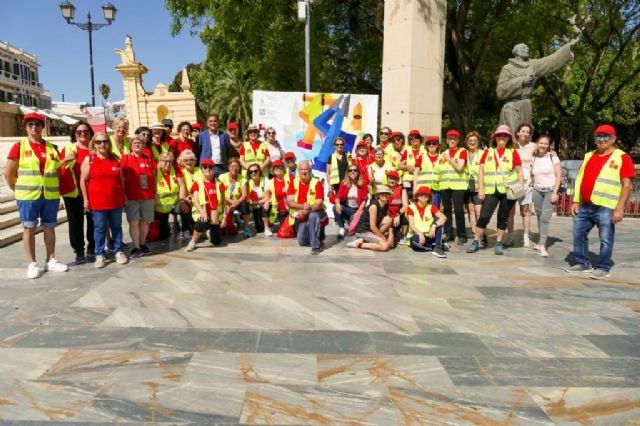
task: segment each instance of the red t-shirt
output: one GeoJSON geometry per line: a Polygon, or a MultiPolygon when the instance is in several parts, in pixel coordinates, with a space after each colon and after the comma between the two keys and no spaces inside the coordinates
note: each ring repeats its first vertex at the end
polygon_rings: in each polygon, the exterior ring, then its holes
{"type": "MultiPolygon", "coordinates": [[[[427,206],[423,207],[418,203],[415,204],[416,208],[417,206],[418,214],[423,218],[426,207],[427,206]]],[[[433,205],[431,207],[431,213],[434,218],[436,214],[437,214],[439,210],[437,206],[433,205]]],[[[408,209],[406,214],[408,215],[406,216],[414,216],[414,212],[412,209],[408,209]]]]}
{"type": "MultiPolygon", "coordinates": [[[[171,187],[171,175],[169,172],[168,174],[162,173],[162,175],[169,188],[171,187]]],[[[182,178],[182,173],[180,168],[174,165],[172,167],[175,172],[175,177],[178,178],[182,178]]]]}
{"type": "MultiPolygon", "coordinates": [[[[299,184],[298,198],[297,200],[293,199],[296,203],[303,204],[307,202],[307,195],[309,190],[310,184],[304,184],[301,180],[299,184]]],[[[316,200],[324,200],[324,192],[322,182],[318,181],[315,186],[316,200]]],[[[291,195],[295,196],[296,193],[294,183],[294,179],[292,179],[288,187],[287,191],[287,195],[291,195]]],[[[307,221],[305,216],[305,219],[298,219],[299,222],[307,221]]]]}
{"type": "MultiPolygon", "coordinates": [[[[513,167],[520,166],[521,166],[522,162],[520,157],[517,151],[513,149],[513,167]]],[[[489,151],[489,149],[485,150],[482,157],[480,161],[480,164],[485,164],[489,151]]],[[[497,152],[498,157],[502,158],[505,152],[505,149],[495,149],[494,152],[497,152]]],[[[494,156],[494,162],[495,160],[496,169],[499,165],[498,164],[498,158],[494,156]]]]}
{"type": "Polygon", "coordinates": [[[428,154],[428,157],[434,167],[439,157],[439,154],[435,154],[435,155],[428,154]]]}
{"type": "Polygon", "coordinates": [[[634,179],[635,173],[633,162],[630,156],[625,153],[622,157],[622,165],[617,164],[607,163],[613,153],[613,150],[611,153],[603,156],[596,154],[592,155],[585,168],[580,189],[580,195],[583,202],[591,203],[591,196],[597,178],[604,166],[618,168],[620,172],[620,179],[627,178],[634,179]]]}
{"type": "MultiPolygon", "coordinates": [[[[274,187],[275,195],[278,205],[278,211],[284,211],[287,209],[286,206],[285,201],[287,194],[287,188],[285,187],[285,183],[284,179],[282,180],[274,179],[274,187]]],[[[290,178],[293,180],[293,177],[290,178]]]]}
{"type": "Polygon", "coordinates": [[[395,218],[399,213],[399,212],[402,207],[402,194],[403,188],[399,185],[394,188],[393,196],[389,199],[388,204],[388,214],[391,218],[395,218]]]}
{"type": "MultiPolygon", "coordinates": [[[[46,160],[46,146],[45,142],[41,143],[29,141],[31,148],[35,155],[37,155],[40,161],[40,170],[44,175],[44,171],[46,160]]],[[[8,154],[7,159],[19,161],[20,157],[20,142],[13,145],[8,154]]]]}
{"type": "MultiPolygon", "coordinates": [[[[457,147],[453,149],[449,149],[449,157],[453,159],[457,153],[461,148],[459,147],[457,147]]],[[[465,165],[468,159],[466,150],[463,150],[460,155],[460,159],[464,160],[465,163],[465,165]]]]}
{"type": "Polygon", "coordinates": [[[186,150],[190,150],[195,153],[195,143],[192,139],[188,139],[184,142],[181,138],[177,140],[176,151],[176,159],[182,152],[186,150]]]}
{"type": "MultiPolygon", "coordinates": [[[[217,210],[218,206],[217,190],[216,186],[219,185],[219,190],[223,193],[227,190],[223,183],[218,183],[215,181],[203,181],[206,193],[206,209],[207,213],[217,210]]],[[[199,191],[199,185],[197,181],[193,183],[189,193],[194,193],[195,191],[199,191]]]]}
{"type": "MultiPolygon", "coordinates": [[[[258,140],[254,142],[253,141],[249,141],[252,149],[256,155],[258,154],[260,146],[262,142],[258,140]]],[[[239,151],[239,155],[244,156],[245,156],[245,146],[246,145],[242,144],[239,151]]],[[[263,152],[266,158],[270,156],[269,150],[267,149],[263,149],[263,152]]]]}
{"type": "MultiPolygon", "coordinates": [[[[81,144],[76,142],[76,159],[73,168],[73,174],[75,178],[78,185],[78,196],[82,197],[79,185],[80,181],[81,171],[81,166],[85,158],[91,154],[88,148],[84,148],[81,144]]],[[[63,174],[61,169],[60,184],[60,194],[73,190],[73,182],[71,179],[71,175],[63,174]]],[[[59,155],[62,160],[66,155],[66,146],[59,155]]]]}
{"type": "Polygon", "coordinates": [[[121,168],[120,163],[117,157],[113,156],[109,158],[102,159],[96,155],[90,156],[90,166],[88,184],[88,189],[87,187],[90,208],[93,210],[110,210],[124,206],[125,202],[125,196],[121,178],[121,168]]]}
{"type": "Polygon", "coordinates": [[[123,156],[121,160],[121,165],[124,177],[125,185],[125,193],[128,200],[146,200],[155,198],[156,182],[155,184],[156,170],[156,164],[151,156],[143,154],[139,156],[132,153],[123,156]],[[146,183],[146,187],[143,189],[143,183],[146,183]],[[140,176],[147,176],[145,178],[140,176]]]}

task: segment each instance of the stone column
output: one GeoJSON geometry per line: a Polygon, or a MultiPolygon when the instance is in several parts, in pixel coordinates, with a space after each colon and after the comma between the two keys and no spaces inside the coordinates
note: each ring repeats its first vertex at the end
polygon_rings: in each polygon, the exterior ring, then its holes
{"type": "Polygon", "coordinates": [[[446,0],[386,0],[384,15],[384,38],[383,57],[381,126],[389,126],[395,131],[407,132],[411,129],[417,129],[428,135],[441,135],[443,91],[445,32],[446,30],[446,0]]]}

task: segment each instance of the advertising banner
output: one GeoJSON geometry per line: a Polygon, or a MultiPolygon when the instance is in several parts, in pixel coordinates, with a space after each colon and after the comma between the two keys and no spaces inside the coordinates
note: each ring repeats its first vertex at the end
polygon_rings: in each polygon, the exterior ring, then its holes
{"type": "Polygon", "coordinates": [[[86,111],[87,121],[94,131],[95,132],[102,132],[106,133],[106,120],[105,111],[103,107],[88,107],[84,110],[86,111]]]}

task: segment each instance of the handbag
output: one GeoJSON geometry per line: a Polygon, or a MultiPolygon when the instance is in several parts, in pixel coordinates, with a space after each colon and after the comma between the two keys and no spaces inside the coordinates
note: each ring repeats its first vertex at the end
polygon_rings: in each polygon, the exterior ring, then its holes
{"type": "Polygon", "coordinates": [[[286,238],[295,238],[295,229],[293,225],[289,221],[289,214],[281,220],[281,224],[276,234],[277,238],[285,239],[286,238]]]}
{"type": "MultiPolygon", "coordinates": [[[[519,181],[513,183],[505,184],[506,190],[506,196],[508,200],[517,200],[524,197],[526,193],[524,186],[519,181]]],[[[500,172],[502,178],[504,183],[504,171],[501,166],[502,164],[501,157],[500,159],[496,154],[496,158],[499,164],[500,172]]]]}

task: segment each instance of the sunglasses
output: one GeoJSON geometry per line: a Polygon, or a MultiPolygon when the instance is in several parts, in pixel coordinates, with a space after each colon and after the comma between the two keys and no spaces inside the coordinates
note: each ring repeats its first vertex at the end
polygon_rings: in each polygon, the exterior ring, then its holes
{"type": "Polygon", "coordinates": [[[261,171],[257,170],[253,169],[255,170],[249,170],[248,173],[251,174],[259,174],[260,172],[261,171]]]}
{"type": "Polygon", "coordinates": [[[333,145],[337,147],[339,146],[342,147],[344,146],[344,144],[338,143],[333,145]]]}
{"type": "Polygon", "coordinates": [[[90,131],[88,130],[76,130],[75,133],[78,134],[90,134],[90,131]]]}
{"type": "Polygon", "coordinates": [[[380,132],[380,135],[384,135],[387,136],[390,134],[387,132],[380,132]]]}
{"type": "Polygon", "coordinates": [[[151,134],[147,132],[144,132],[140,133],[140,136],[145,137],[149,137],[150,135],[151,134]]]}
{"type": "Polygon", "coordinates": [[[284,168],[284,166],[276,166],[272,169],[275,170],[283,170],[284,168]]]}
{"type": "Polygon", "coordinates": [[[425,145],[430,146],[436,146],[440,144],[435,142],[434,142],[430,142],[425,145]]]}
{"type": "Polygon", "coordinates": [[[350,169],[347,171],[352,172],[359,172],[359,170],[357,169],[350,169]]]}
{"type": "Polygon", "coordinates": [[[259,130],[249,130],[247,133],[251,134],[252,133],[259,133],[259,130]]]}
{"type": "Polygon", "coordinates": [[[510,136],[509,134],[505,133],[499,133],[494,136],[496,137],[500,137],[509,138],[510,136]]]}
{"type": "MultiPolygon", "coordinates": [[[[202,164],[201,169],[205,170],[209,170],[214,169],[214,166],[208,165],[203,165],[202,164]]],[[[195,161],[193,160],[184,160],[187,161],[195,161]]]]}
{"type": "Polygon", "coordinates": [[[266,133],[268,134],[274,135],[277,133],[275,132],[270,131],[268,132],[266,133]]]}
{"type": "Polygon", "coordinates": [[[25,126],[30,127],[42,127],[43,125],[43,123],[39,121],[31,121],[26,123],[25,126]]]}
{"type": "Polygon", "coordinates": [[[610,136],[608,135],[595,135],[594,138],[595,141],[598,142],[605,142],[609,140],[610,136]]]}
{"type": "Polygon", "coordinates": [[[105,144],[109,144],[110,141],[108,140],[96,140],[95,139],[94,144],[98,145],[105,144]]]}

